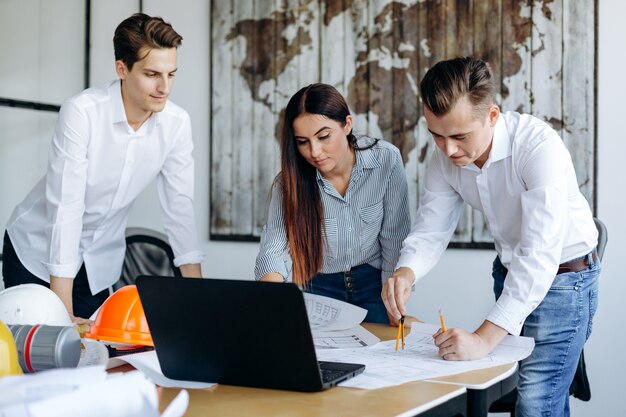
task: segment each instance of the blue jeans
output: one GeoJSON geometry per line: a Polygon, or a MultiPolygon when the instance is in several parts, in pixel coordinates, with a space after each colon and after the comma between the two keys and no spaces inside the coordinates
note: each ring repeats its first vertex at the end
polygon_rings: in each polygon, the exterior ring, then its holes
{"type": "MultiPolygon", "coordinates": [[[[520,378],[517,386],[518,396],[515,413],[516,417],[539,416],[569,416],[569,388],[574,376],[581,351],[592,330],[592,320],[597,308],[600,261],[593,262],[591,253],[577,259],[588,258],[588,268],[578,272],[563,273],[556,276],[549,291],[541,303],[527,318],[523,326],[522,335],[534,338],[535,347],[531,355],[520,362],[519,374],[520,378]]],[[[493,264],[494,292],[497,299],[502,292],[504,280],[508,272],[497,256],[493,264]]]]}
{"type": "Polygon", "coordinates": [[[326,274],[319,273],[311,279],[304,290],[310,293],[325,296],[347,302],[369,310],[364,320],[365,322],[389,324],[386,308],[381,297],[382,286],[381,277],[381,271],[367,264],[363,264],[358,266],[352,267],[351,271],[326,274]]]}

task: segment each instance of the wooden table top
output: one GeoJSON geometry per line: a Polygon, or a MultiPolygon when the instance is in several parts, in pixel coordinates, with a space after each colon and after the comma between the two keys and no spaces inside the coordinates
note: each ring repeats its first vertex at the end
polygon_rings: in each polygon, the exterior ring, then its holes
{"type": "MultiPolygon", "coordinates": [[[[401,414],[418,414],[465,393],[465,387],[476,388],[489,385],[508,376],[515,371],[517,363],[497,367],[438,378],[432,381],[417,381],[381,389],[371,390],[337,387],[317,393],[306,393],[221,385],[201,390],[189,390],[190,402],[186,416],[240,416],[244,415],[263,416],[283,416],[297,414],[303,416],[335,415],[350,416],[395,416],[401,414]]],[[[398,328],[386,325],[365,323],[362,325],[383,340],[395,339],[398,328]]],[[[163,388],[161,404],[168,404],[180,390],[172,388],[163,388]]],[[[410,333],[410,327],[406,327],[406,334],[410,333]]]]}
{"type": "MultiPolygon", "coordinates": [[[[395,416],[406,413],[418,414],[465,393],[465,387],[446,384],[418,381],[406,384],[374,390],[366,390],[338,387],[315,393],[308,393],[219,385],[203,390],[189,389],[190,401],[186,416],[218,416],[222,417],[235,416],[284,416],[297,414],[302,417],[335,415],[348,416],[395,416]]],[[[161,395],[161,404],[168,404],[180,390],[173,388],[164,388],[161,395]]]]}

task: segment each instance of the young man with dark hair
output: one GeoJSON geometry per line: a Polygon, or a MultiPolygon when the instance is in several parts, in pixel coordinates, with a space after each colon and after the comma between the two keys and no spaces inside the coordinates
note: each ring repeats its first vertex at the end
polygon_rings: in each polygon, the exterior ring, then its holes
{"type": "Polygon", "coordinates": [[[203,254],[198,249],[193,205],[194,169],[192,154],[191,124],[187,112],[168,100],[176,70],[177,47],[181,45],[182,37],[163,19],[138,13],[121,22],[114,35],[115,67],[119,79],[100,87],[87,89],[63,104],[53,136],[47,173],[15,209],[8,223],[4,239],[3,279],[6,287],[27,283],[35,283],[48,286],[60,297],[74,321],[82,324],[108,296],[108,288],[119,279],[125,252],[125,230],[131,205],[143,190],[156,178],[165,228],[175,255],[175,265],[180,266],[183,276],[200,277],[203,254]]]}
{"type": "Polygon", "coordinates": [[[488,64],[475,58],[458,58],[440,62],[428,71],[420,85],[425,120],[437,146],[428,166],[424,194],[411,232],[405,241],[396,270],[383,289],[382,297],[391,315],[398,319],[406,313],[405,307],[414,284],[436,264],[449,242],[458,222],[464,201],[482,213],[493,236],[497,255],[493,265],[494,289],[497,301],[482,324],[473,333],[457,328],[437,332],[434,337],[440,356],[447,360],[469,360],[484,357],[508,334],[534,337],[536,346],[531,356],[521,362],[516,416],[569,416],[569,389],[582,348],[591,331],[591,321],[596,309],[600,267],[596,254],[597,232],[588,203],[580,192],[571,158],[560,137],[550,126],[533,116],[513,112],[501,113],[495,102],[495,88],[488,64]]]}

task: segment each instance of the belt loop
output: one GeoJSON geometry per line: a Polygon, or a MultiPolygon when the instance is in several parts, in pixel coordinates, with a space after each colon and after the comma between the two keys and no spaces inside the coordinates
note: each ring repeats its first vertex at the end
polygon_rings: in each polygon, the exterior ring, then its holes
{"type": "Polygon", "coordinates": [[[597,253],[597,249],[595,246],[592,251],[589,253],[588,258],[588,265],[590,266],[594,264],[594,262],[598,262],[596,261],[599,259],[597,253]],[[595,260],[594,258],[595,256],[595,260]]]}

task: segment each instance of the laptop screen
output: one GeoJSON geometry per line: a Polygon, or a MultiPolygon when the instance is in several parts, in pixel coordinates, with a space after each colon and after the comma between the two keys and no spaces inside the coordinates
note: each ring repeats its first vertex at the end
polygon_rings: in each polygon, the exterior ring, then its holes
{"type": "MultiPolygon", "coordinates": [[[[318,391],[335,383],[323,384],[317,360],[302,292],[295,284],[213,279],[196,279],[143,276],[137,279],[136,283],[163,373],[169,378],[299,391],[318,391]]],[[[363,371],[364,365],[340,364],[346,375],[336,380],[344,380],[363,371]]]]}

